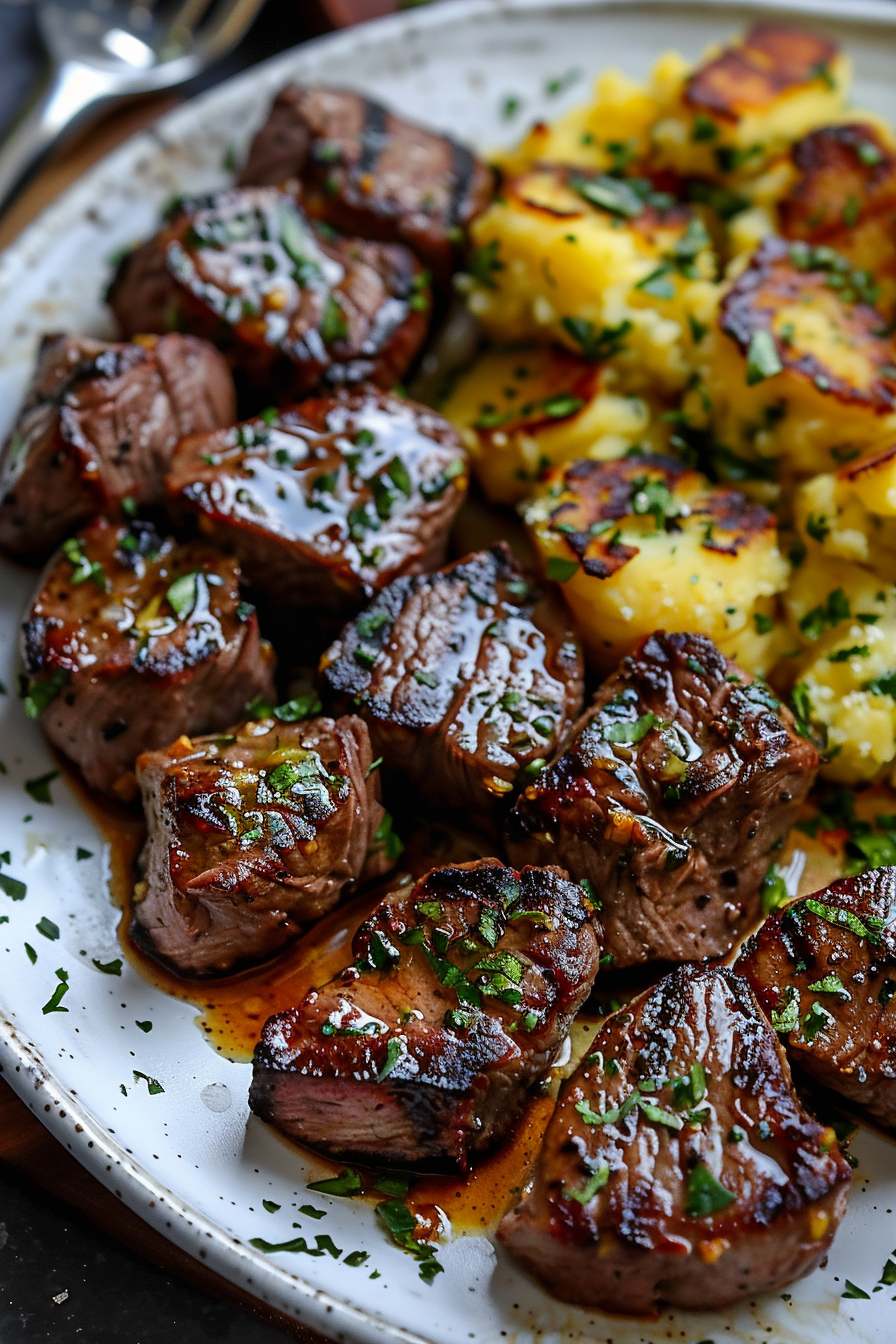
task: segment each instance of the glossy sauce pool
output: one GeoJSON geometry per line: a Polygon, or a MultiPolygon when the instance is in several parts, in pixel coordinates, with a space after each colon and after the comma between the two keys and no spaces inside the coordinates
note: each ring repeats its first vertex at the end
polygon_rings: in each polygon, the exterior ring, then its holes
{"type": "MultiPolygon", "coordinates": [[[[198,1007],[197,1025],[217,1052],[234,1061],[249,1062],[267,1017],[299,1002],[309,989],[320,987],[350,963],[352,935],[386,889],[381,886],[345,903],[325,917],[273,962],[220,980],[184,980],[151,959],[129,936],[135,864],[145,834],[142,819],[122,808],[101,805],[68,775],[110,847],[111,897],[123,912],[118,935],[124,954],[135,968],[164,992],[198,1007]]],[[[530,1098],[512,1134],[466,1176],[424,1176],[415,1180],[407,1201],[434,1229],[448,1221],[455,1232],[481,1233],[491,1231],[520,1193],[554,1107],[558,1085],[586,1053],[602,1018],[594,1001],[573,1026],[569,1052],[555,1066],[541,1094],[530,1098]]],[[[777,866],[801,896],[815,891],[841,876],[846,833],[828,832],[813,838],[794,830],[777,866]]],[[[399,866],[398,879],[409,882],[435,864],[468,860],[487,851],[471,837],[438,829],[416,833],[399,866]]],[[[892,793],[871,790],[857,799],[859,817],[893,809],[892,793]]],[[[602,1007],[608,1012],[643,986],[635,985],[627,988],[613,987],[605,991],[612,996],[602,1007]]],[[[344,1166],[307,1151],[328,1175],[344,1166]]],[[[396,874],[391,875],[388,886],[395,886],[396,874]]]]}

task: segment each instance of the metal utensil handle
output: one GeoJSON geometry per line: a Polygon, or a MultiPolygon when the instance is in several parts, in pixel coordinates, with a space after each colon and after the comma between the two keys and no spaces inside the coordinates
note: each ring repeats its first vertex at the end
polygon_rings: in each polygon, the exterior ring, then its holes
{"type": "Polygon", "coordinates": [[[54,145],[75,127],[98,113],[100,103],[110,95],[115,85],[114,76],[69,60],[55,70],[48,86],[16,125],[0,150],[0,213],[7,207],[22,181],[54,145]]]}

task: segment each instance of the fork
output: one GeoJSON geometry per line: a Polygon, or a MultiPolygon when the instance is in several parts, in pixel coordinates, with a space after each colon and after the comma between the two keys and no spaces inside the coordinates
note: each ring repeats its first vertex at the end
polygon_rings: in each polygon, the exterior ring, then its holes
{"type": "Polygon", "coordinates": [[[7,207],[24,180],[49,150],[105,111],[113,101],[173,87],[193,78],[213,61],[232,50],[246,31],[265,0],[133,0],[37,0],[37,21],[50,57],[50,81],[20,120],[0,150],[0,213],[7,207]]]}

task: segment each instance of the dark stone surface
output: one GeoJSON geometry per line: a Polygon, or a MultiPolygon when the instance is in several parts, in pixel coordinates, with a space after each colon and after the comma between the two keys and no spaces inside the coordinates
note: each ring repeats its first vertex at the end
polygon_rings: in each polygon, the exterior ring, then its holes
{"type": "MultiPolygon", "coordinates": [[[[156,1268],[96,1229],[85,1217],[38,1189],[12,1169],[0,1166],[0,1344],[167,1344],[175,1337],[178,1344],[284,1344],[288,1336],[156,1268]],[[53,1298],[67,1292],[65,1300],[57,1303],[53,1298]]],[[[45,65],[31,6],[0,4],[0,136],[34,89],[45,65]]],[[[322,27],[318,21],[309,19],[309,0],[270,0],[238,50],[183,90],[187,96],[300,41],[322,27]]]]}
{"type": "Polygon", "coordinates": [[[0,1344],[170,1344],[173,1338],[180,1344],[289,1344],[288,1335],[173,1277],[129,1251],[97,1229],[80,1213],[32,1186],[21,1174],[0,1165],[0,1344]]]}

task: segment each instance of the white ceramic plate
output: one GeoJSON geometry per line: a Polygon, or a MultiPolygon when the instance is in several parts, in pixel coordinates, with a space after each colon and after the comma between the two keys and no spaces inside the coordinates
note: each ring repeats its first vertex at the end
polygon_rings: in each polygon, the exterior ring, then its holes
{"type": "MultiPolygon", "coordinates": [[[[853,1144],[860,1163],[849,1212],[826,1267],[794,1287],[790,1301],[774,1296],[711,1316],[668,1314],[652,1324],[591,1315],[550,1300],[483,1236],[458,1236],[439,1253],[446,1270],[428,1287],[420,1281],[414,1262],[387,1243],[369,1205],[315,1196],[327,1218],[313,1223],[298,1213],[310,1175],[301,1157],[247,1111],[248,1067],[216,1056],[197,1029],[191,1006],[167,997],[125,963],[121,978],[100,973],[91,962],[116,958],[118,913],[109,899],[109,849],[61,778],[51,784],[52,805],[34,801],[23,785],[54,768],[38,727],[25,720],[15,695],[18,625],[34,576],[6,565],[0,568],[0,700],[0,873],[27,884],[24,899],[0,899],[0,1070],[41,1120],[104,1184],[177,1244],[285,1313],[331,1336],[361,1340],[425,1340],[437,1344],[555,1341],[657,1344],[662,1340],[776,1344],[891,1343],[896,1336],[895,1288],[873,1290],[896,1241],[896,1175],[892,1145],[866,1131],[853,1144]],[[340,1258],[260,1253],[248,1244],[253,1236],[279,1242],[296,1235],[293,1224],[309,1236],[326,1231],[343,1253],[340,1258]],[[67,1013],[42,1013],[58,983],[57,968],[68,973],[67,1013]],[[61,937],[51,943],[35,927],[45,917],[59,926],[61,937]],[[868,1301],[841,1297],[847,1279],[870,1294],[868,1301]],[[354,1249],[371,1253],[363,1268],[343,1263],[354,1249]],[[163,1092],[134,1077],[135,1069],[160,1082],[163,1092]]],[[[354,85],[483,147],[515,137],[530,118],[553,115],[585,94],[587,79],[609,63],[641,76],[658,53],[673,45],[690,57],[758,14],[784,6],[593,1],[551,5],[530,0],[458,0],[315,42],[252,70],[170,115],[102,162],[40,218],[0,260],[0,433],[6,433],[27,380],[38,334],[61,327],[106,335],[110,323],[99,299],[114,251],[152,231],[159,207],[173,193],[223,184],[228,146],[240,156],[275,90],[289,78],[354,85]],[[546,80],[574,70],[583,74],[560,98],[545,95],[546,80]],[[499,112],[510,93],[522,100],[523,110],[511,124],[499,112]]],[[[896,119],[896,4],[891,0],[794,0],[785,12],[820,15],[855,59],[857,101],[896,119]]]]}

